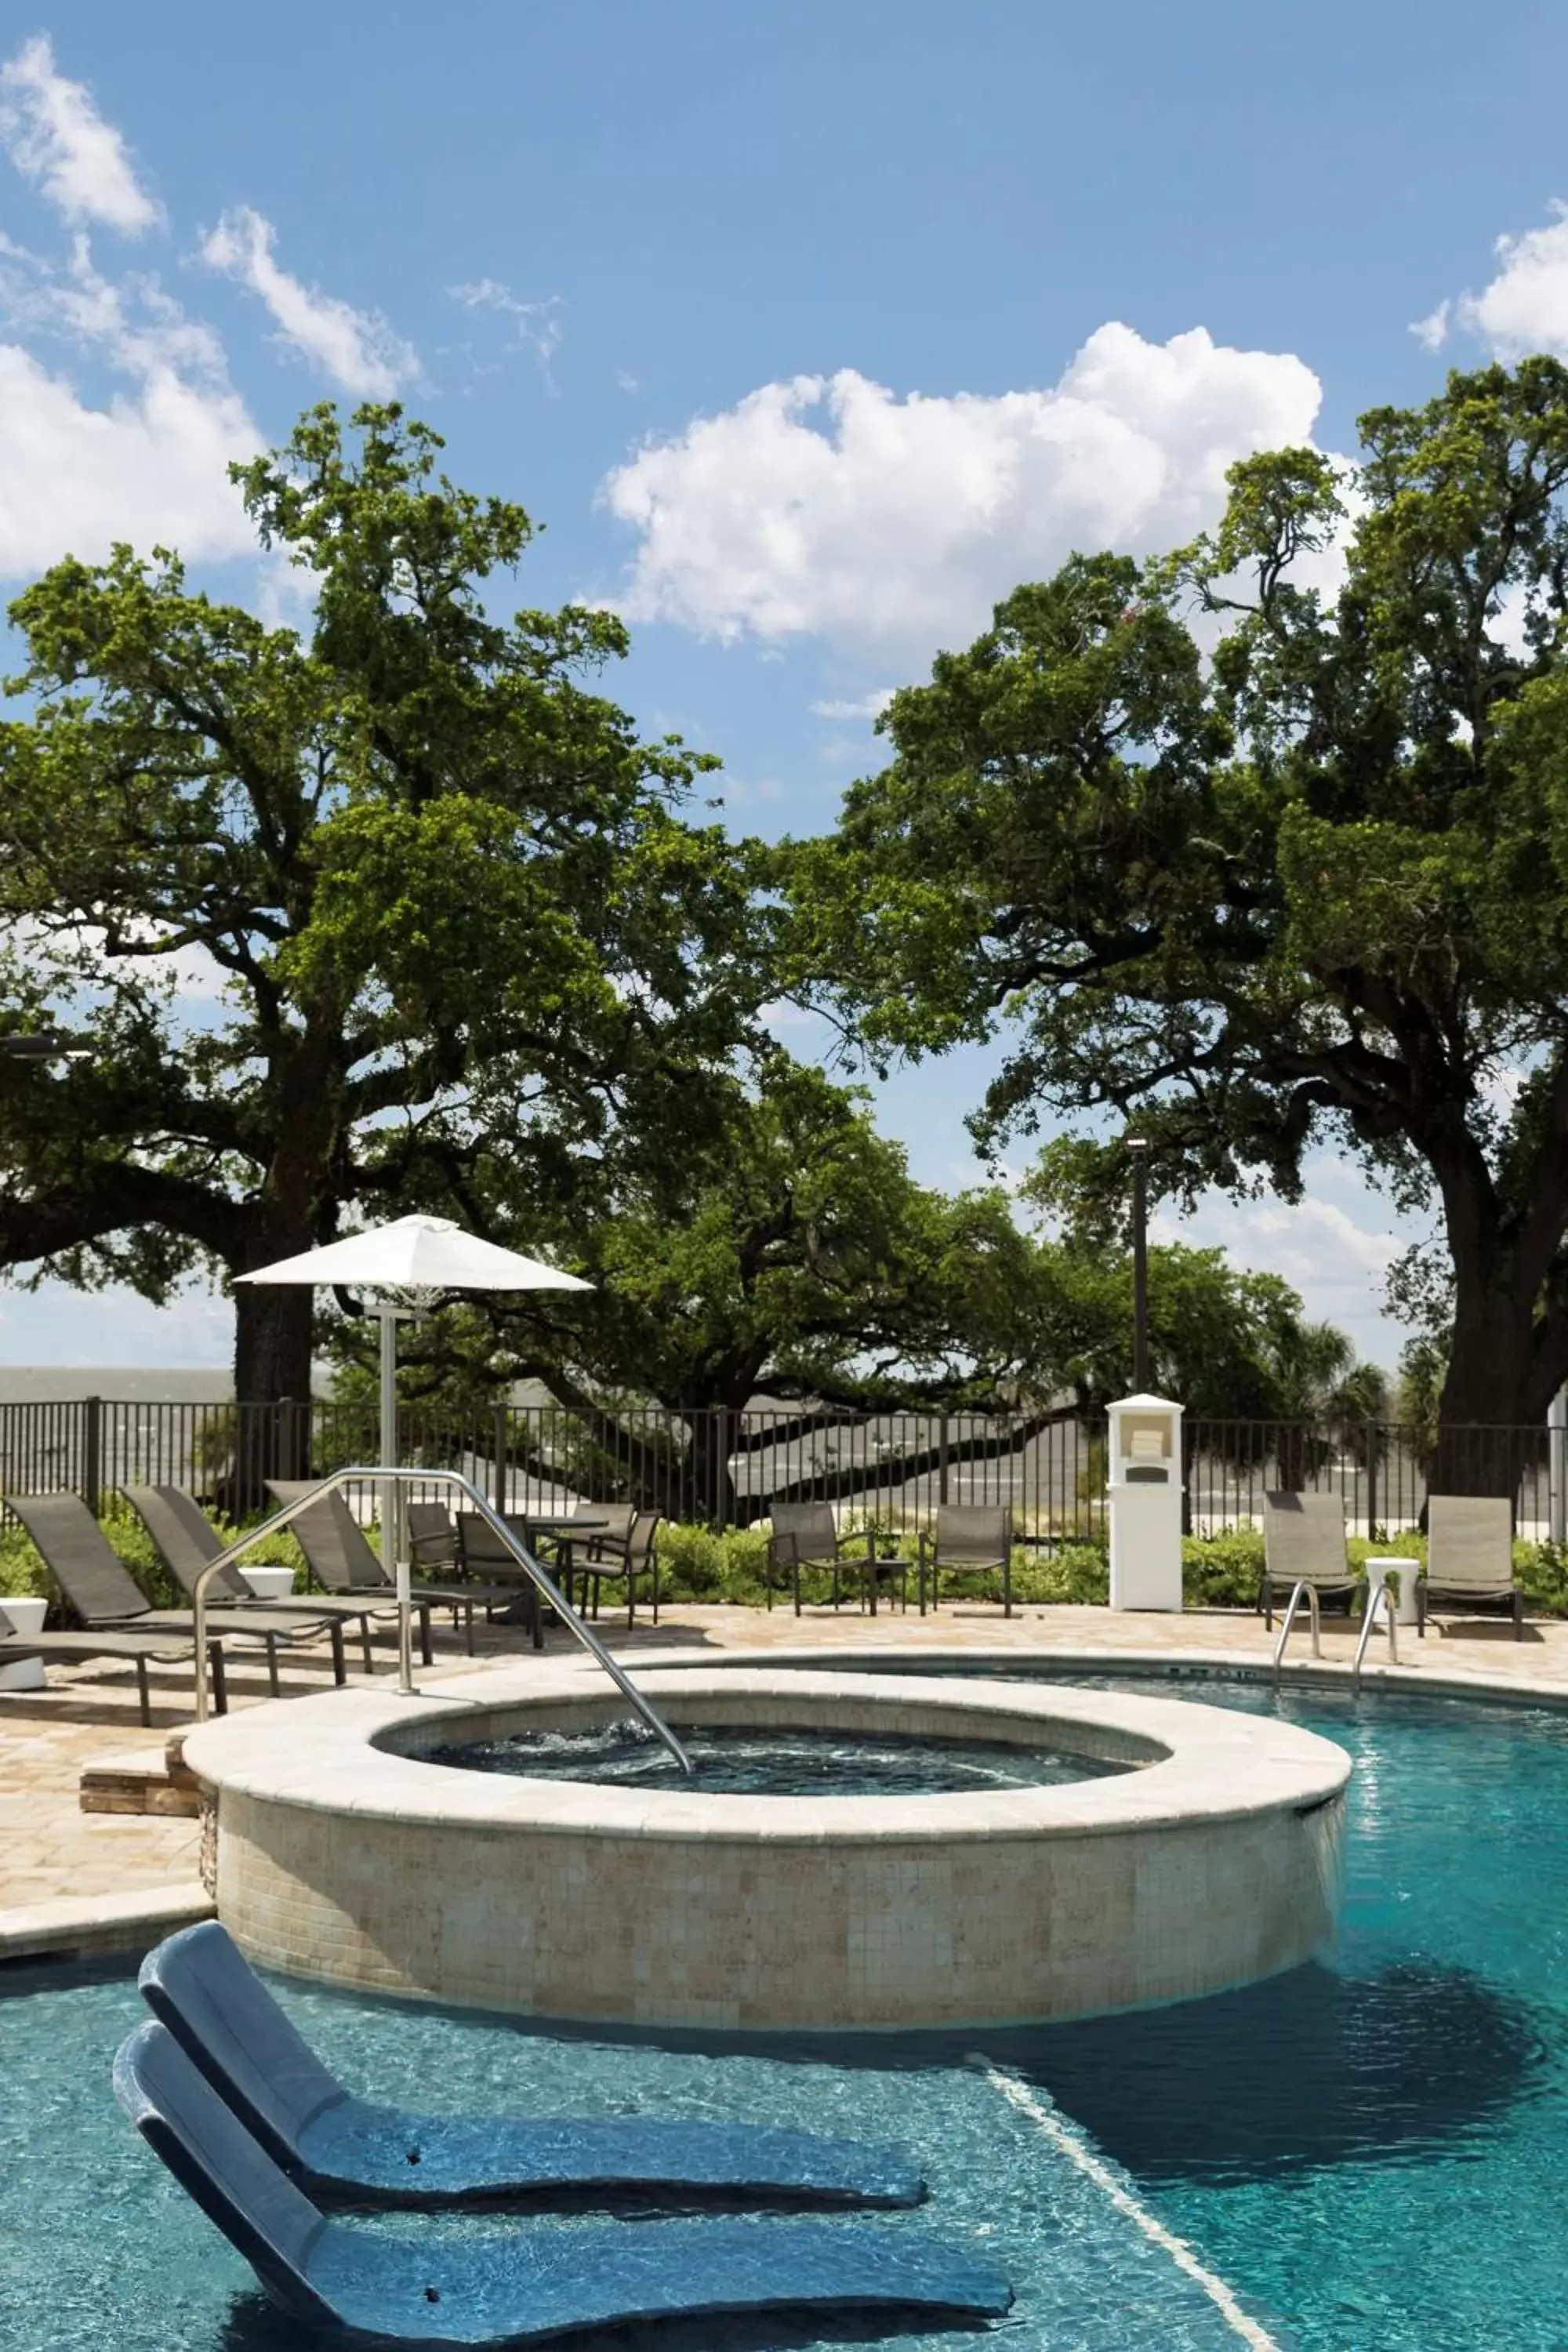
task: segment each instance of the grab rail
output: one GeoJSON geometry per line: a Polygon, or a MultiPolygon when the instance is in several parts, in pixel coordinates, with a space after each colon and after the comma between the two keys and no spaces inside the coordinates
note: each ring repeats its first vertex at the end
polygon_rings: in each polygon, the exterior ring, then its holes
{"type": "MultiPolygon", "coordinates": [[[[413,1484],[443,1486],[459,1491],[499,1538],[578,1642],[594,1657],[689,1778],[695,1770],[685,1747],[600,1640],[584,1622],[509,1523],[466,1476],[455,1471],[355,1465],[337,1470],[219,1552],[199,1573],[193,1592],[196,1720],[207,1719],[208,1703],[205,1656],[206,1591],[213,1579],[266,1538],[284,1528],[306,1508],[350,1481],[376,1482],[386,1487],[413,1484]]],[[[400,1693],[412,1694],[412,1614],[414,1597],[406,1561],[396,1561],[400,1693]]]]}
{"type": "Polygon", "coordinates": [[[1303,1594],[1308,1599],[1313,1658],[1321,1659],[1321,1607],[1316,1588],[1309,1580],[1298,1580],[1292,1590],[1273,1655],[1273,1671],[1278,1675],[1303,1594]]]}
{"type": "Polygon", "coordinates": [[[1384,1604],[1390,1644],[1390,1663],[1398,1665],[1397,1633],[1397,1617],[1394,1595],[1385,1579],[1370,1584],[1365,1613],[1352,1664],[1352,1687],[1359,1687],[1363,1664],[1381,1601],[1384,1604]]]}

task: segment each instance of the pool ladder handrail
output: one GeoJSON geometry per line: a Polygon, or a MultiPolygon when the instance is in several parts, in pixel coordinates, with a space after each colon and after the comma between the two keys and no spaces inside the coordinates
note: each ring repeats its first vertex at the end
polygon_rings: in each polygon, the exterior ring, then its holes
{"type": "MultiPolygon", "coordinates": [[[[349,1482],[374,1483],[384,1490],[402,1485],[441,1486],[459,1492],[521,1566],[531,1581],[577,1641],[595,1658],[689,1778],[695,1769],[683,1744],[601,1641],[570,1604],[554,1581],[510,1524],[465,1475],[448,1469],[392,1468],[382,1465],[351,1465],[333,1472],[218,1552],[199,1572],[193,1593],[196,1721],[205,1721],[208,1714],[205,1636],[207,1588],[215,1578],[265,1538],[286,1528],[304,1510],[349,1482]]],[[[396,1576],[400,1694],[412,1696],[412,1615],[416,1595],[402,1561],[396,1576]]]]}
{"type": "Polygon", "coordinates": [[[1299,1579],[1292,1589],[1274,1651],[1272,1663],[1275,1675],[1279,1675],[1287,1646],[1303,1595],[1308,1601],[1312,1656],[1321,1660],[1321,1603],[1315,1585],[1309,1579],[1299,1579]]]}
{"type": "Polygon", "coordinates": [[[1397,1615],[1394,1594],[1384,1577],[1369,1583],[1367,1603],[1352,1665],[1352,1687],[1359,1690],[1363,1665],[1381,1601],[1384,1606],[1390,1645],[1390,1663],[1396,1666],[1399,1663],[1397,1644],[1397,1615]]]}

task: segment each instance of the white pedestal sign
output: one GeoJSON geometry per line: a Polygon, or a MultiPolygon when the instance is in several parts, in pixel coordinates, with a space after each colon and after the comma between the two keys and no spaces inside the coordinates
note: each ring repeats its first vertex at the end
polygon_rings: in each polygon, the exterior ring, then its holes
{"type": "Polygon", "coordinates": [[[1151,1395],[1134,1395],[1110,1406],[1110,1605],[1114,1611],[1180,1611],[1182,1607],[1182,1405],[1151,1395]]]}

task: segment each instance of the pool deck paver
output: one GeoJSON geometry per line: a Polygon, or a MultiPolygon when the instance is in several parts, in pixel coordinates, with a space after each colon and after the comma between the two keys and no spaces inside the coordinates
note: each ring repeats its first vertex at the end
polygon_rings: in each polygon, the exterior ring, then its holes
{"type": "MultiPolygon", "coordinates": [[[[200,1906],[199,1825],[190,1819],[82,1812],[79,1787],[84,1767],[138,1751],[155,1758],[168,1734],[189,1723],[188,1681],[172,1669],[155,1678],[153,1727],[140,1726],[132,1675],[92,1668],[52,1673],[47,1692],[0,1692],[0,1956],[47,1948],[50,1923],[67,1916],[37,1907],[75,1905],[86,1930],[103,1906],[133,1916],[138,1897],[150,1925],[200,1906]]],[[[809,1609],[797,1620],[791,1610],[675,1605],[657,1629],[641,1621],[630,1635],[606,1620],[600,1631],[620,1654],[680,1648],[689,1654],[872,1654],[883,1649],[1003,1652],[1049,1658],[1100,1652],[1110,1666],[1118,1656],[1202,1656],[1256,1666],[1268,1662],[1274,1639],[1252,1612],[1207,1610],[1175,1616],[1119,1615],[1099,1607],[1024,1607],[1008,1622],[996,1608],[960,1604],[922,1619],[915,1612],[809,1609]]],[[[1568,1701],[1568,1622],[1534,1622],[1520,1643],[1502,1621],[1464,1621],[1417,1642],[1414,1626],[1400,1629],[1400,1680],[1489,1678],[1568,1701]]],[[[417,1674],[422,1685],[506,1654],[529,1655],[513,1629],[479,1628],[474,1662],[439,1634],[437,1664],[417,1674]]],[[[282,1673],[285,1696],[331,1685],[324,1646],[288,1654],[282,1673]]],[[[249,1659],[230,1661],[231,1705],[252,1706],[268,1697],[265,1675],[249,1659]]],[[[1322,1627],[1325,1663],[1350,1665],[1357,1627],[1332,1617],[1322,1627]]],[[[1381,1680],[1388,1645],[1379,1632],[1369,1653],[1369,1668],[1381,1680]]],[[[385,1643],[376,1652],[382,1675],[390,1669],[385,1643]]],[[[1304,1633],[1291,1661],[1310,1655],[1304,1633]]],[[[575,1654],[558,1634],[551,1651],[575,1654]]]]}

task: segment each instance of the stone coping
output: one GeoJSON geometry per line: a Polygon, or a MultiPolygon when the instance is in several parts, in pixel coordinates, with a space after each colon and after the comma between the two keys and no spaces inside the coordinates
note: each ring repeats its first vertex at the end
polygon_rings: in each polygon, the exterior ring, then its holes
{"type": "Polygon", "coordinates": [[[0,1963],[33,1957],[52,1958],[89,1953],[141,1952],[177,1929],[213,1916],[214,1902],[199,1883],[182,1882],[162,1886],[148,1886],[127,1894],[60,1898],[0,1910],[0,1963]]]}
{"type": "Polygon", "coordinates": [[[1343,1750],[1299,1727],[1176,1700],[931,1675],[840,1673],[702,1659],[700,1666],[639,1660],[638,1683],[655,1703],[679,1701],[678,1717],[860,1728],[896,1712],[902,1731],[1008,1738],[1139,1764],[1113,1778],[1024,1789],[890,1797],[782,1797],[663,1791],[491,1775],[430,1763],[410,1749],[489,1736],[527,1716],[584,1725],[624,1716],[627,1707],[591,1660],[558,1659],[484,1670],[413,1696],[354,1688],[259,1706],[203,1726],[186,1738],[184,1760],[206,1786],[271,1804],[340,1816],[575,1835],[824,1844],[1107,1834],[1316,1809],[1342,1792],[1352,1769],[1343,1750]]]}

